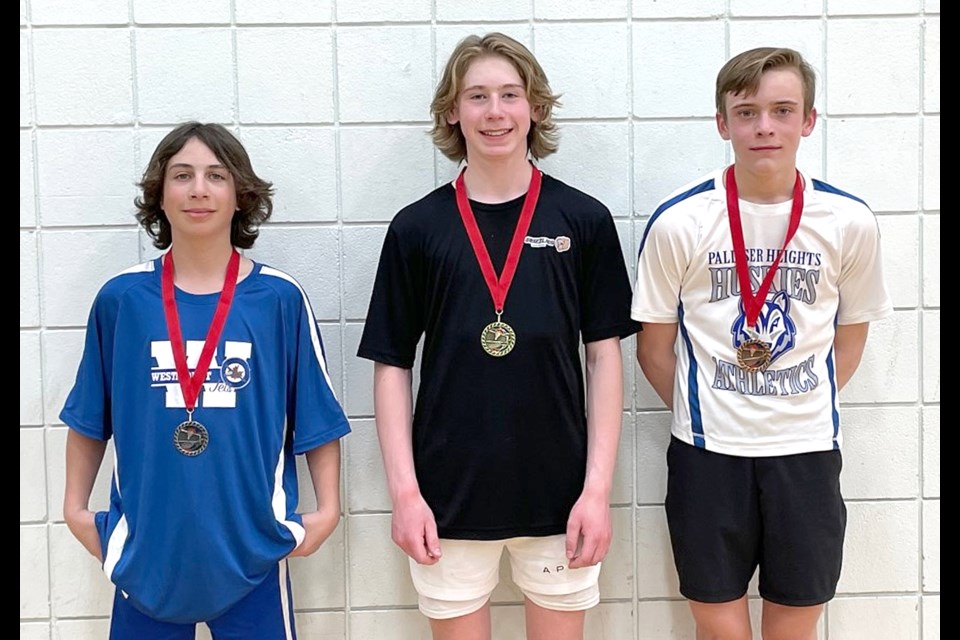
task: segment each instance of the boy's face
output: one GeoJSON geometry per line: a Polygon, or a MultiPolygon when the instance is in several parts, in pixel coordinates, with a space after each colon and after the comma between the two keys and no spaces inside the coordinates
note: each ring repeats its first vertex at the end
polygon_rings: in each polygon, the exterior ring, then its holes
{"type": "Polygon", "coordinates": [[[477,59],[469,67],[462,81],[463,88],[457,98],[456,105],[447,118],[447,122],[452,125],[459,124],[465,139],[468,160],[480,157],[497,160],[501,160],[520,156],[525,158],[527,153],[527,136],[534,119],[523,82],[513,64],[501,56],[488,56],[477,59]]]}
{"type": "Polygon", "coordinates": [[[233,176],[209,148],[197,138],[191,138],[167,163],[164,179],[161,206],[170,224],[174,242],[178,237],[207,238],[230,237],[231,222],[237,207],[236,189],[233,176]]]}
{"type": "Polygon", "coordinates": [[[804,115],[804,98],[802,81],[798,72],[792,69],[771,69],[763,74],[756,93],[752,95],[735,94],[727,93],[725,100],[725,112],[716,115],[718,129],[722,138],[731,142],[737,165],[757,175],[773,175],[779,172],[795,169],[797,151],[802,137],[809,136],[815,126],[816,110],[804,115]]]}

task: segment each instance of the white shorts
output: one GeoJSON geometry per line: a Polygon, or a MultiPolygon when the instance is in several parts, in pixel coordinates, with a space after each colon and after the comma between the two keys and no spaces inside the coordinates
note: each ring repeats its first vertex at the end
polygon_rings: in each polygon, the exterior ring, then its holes
{"type": "Polygon", "coordinates": [[[421,565],[410,558],[411,577],[419,596],[419,608],[425,616],[435,619],[447,619],[474,613],[486,603],[499,581],[499,563],[504,548],[508,550],[513,581],[533,603],[544,608],[562,611],[579,611],[595,606],[599,601],[599,580],[600,565],[576,569],[569,569],[565,553],[565,536],[561,534],[547,537],[521,537],[489,541],[441,539],[442,558],[433,565],[421,565]]]}

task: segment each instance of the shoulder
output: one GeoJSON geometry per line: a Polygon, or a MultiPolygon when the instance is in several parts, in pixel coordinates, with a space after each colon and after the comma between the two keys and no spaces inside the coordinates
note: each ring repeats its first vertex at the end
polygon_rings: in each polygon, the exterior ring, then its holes
{"type": "Polygon", "coordinates": [[[110,306],[118,305],[123,301],[144,291],[157,283],[157,271],[159,267],[159,258],[132,266],[113,276],[103,284],[98,293],[95,302],[95,307],[110,306]]]}
{"type": "Polygon", "coordinates": [[[807,191],[813,201],[831,212],[842,227],[864,227],[872,229],[876,229],[876,218],[866,201],[855,195],[822,180],[814,178],[809,178],[810,185],[807,191]]]}
{"type": "Polygon", "coordinates": [[[258,280],[257,284],[261,285],[274,293],[281,301],[298,304],[306,301],[306,294],[298,280],[286,272],[282,270],[260,262],[254,276],[258,280]]]}
{"type": "Polygon", "coordinates": [[[456,213],[456,204],[454,187],[449,183],[445,183],[426,195],[401,209],[394,217],[390,224],[391,232],[403,234],[422,232],[433,227],[437,221],[439,212],[452,211],[456,213]]]}
{"type": "Polygon", "coordinates": [[[651,220],[660,216],[667,212],[672,213],[698,211],[706,201],[721,197],[720,178],[723,170],[715,170],[709,174],[686,184],[677,189],[660,201],[651,216],[651,220]]]}
{"type": "Polygon", "coordinates": [[[698,226],[702,217],[710,211],[709,203],[724,198],[720,183],[721,169],[686,184],[675,190],[659,202],[650,216],[647,226],[647,232],[652,228],[664,232],[674,229],[686,228],[691,225],[698,226]]]}
{"type": "Polygon", "coordinates": [[[570,215],[580,216],[584,219],[604,219],[610,217],[610,211],[600,200],[554,177],[544,173],[540,199],[550,203],[551,207],[570,215]]]}

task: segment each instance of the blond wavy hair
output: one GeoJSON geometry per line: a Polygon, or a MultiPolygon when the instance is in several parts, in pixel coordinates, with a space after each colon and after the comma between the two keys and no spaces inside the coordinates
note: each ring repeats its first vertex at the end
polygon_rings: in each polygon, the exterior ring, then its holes
{"type": "Polygon", "coordinates": [[[527,137],[528,150],[534,158],[541,159],[557,151],[559,135],[552,117],[553,108],[560,105],[559,96],[552,93],[545,73],[533,54],[521,43],[501,33],[493,32],[483,36],[471,35],[460,41],[448,60],[430,107],[433,123],[431,134],[435,145],[446,157],[456,162],[464,160],[467,155],[466,143],[459,124],[449,124],[447,118],[456,106],[464,78],[471,64],[481,58],[495,56],[502,57],[511,63],[520,76],[532,111],[536,116],[527,137]]]}

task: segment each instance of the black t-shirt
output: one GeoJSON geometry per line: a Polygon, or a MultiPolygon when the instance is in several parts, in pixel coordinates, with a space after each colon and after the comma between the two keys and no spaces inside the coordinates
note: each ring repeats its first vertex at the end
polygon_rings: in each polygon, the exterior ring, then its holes
{"type": "MultiPolygon", "coordinates": [[[[613,219],[602,203],[545,174],[540,197],[501,319],[515,328],[516,346],[506,357],[494,358],[483,351],[480,342],[481,329],[496,319],[493,303],[456,206],[455,191],[449,183],[400,211],[391,223],[384,244],[358,356],[402,368],[412,368],[419,339],[424,336],[420,386],[414,411],[413,444],[415,467],[422,494],[435,514],[440,537],[459,539],[496,539],[564,533],[569,512],[583,488],[586,460],[586,420],[580,343],[634,334],[639,326],[630,319],[631,291],[613,219]]],[[[522,198],[498,205],[471,204],[498,275],[519,216],[522,198]]]]}

